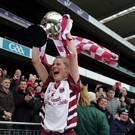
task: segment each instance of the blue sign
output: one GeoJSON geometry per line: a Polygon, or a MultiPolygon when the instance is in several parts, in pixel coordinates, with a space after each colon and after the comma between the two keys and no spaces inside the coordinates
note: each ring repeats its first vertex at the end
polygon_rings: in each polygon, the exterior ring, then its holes
{"type": "Polygon", "coordinates": [[[3,43],[2,48],[6,50],[20,55],[30,58],[30,53],[31,49],[22,45],[19,44],[6,39],[3,39],[3,43]]]}

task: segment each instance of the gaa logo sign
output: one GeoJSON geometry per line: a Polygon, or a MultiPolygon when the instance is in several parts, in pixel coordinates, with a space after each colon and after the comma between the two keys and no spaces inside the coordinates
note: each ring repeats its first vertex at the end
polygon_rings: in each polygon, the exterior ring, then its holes
{"type": "Polygon", "coordinates": [[[10,42],[9,45],[9,49],[13,52],[23,55],[25,55],[23,49],[20,45],[13,43],[15,42],[10,42]]]}
{"type": "Polygon", "coordinates": [[[11,40],[3,39],[2,49],[6,50],[13,53],[21,55],[25,57],[31,58],[31,49],[30,48],[23,45],[19,44],[15,42],[9,41],[11,40]]]}

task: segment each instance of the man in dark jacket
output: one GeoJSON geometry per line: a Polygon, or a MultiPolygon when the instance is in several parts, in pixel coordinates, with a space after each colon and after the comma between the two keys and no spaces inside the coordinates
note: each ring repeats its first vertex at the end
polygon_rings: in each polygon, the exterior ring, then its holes
{"type": "Polygon", "coordinates": [[[122,108],[119,113],[119,119],[113,120],[111,123],[110,127],[111,131],[111,135],[126,135],[131,129],[135,128],[135,124],[132,123],[129,118],[128,110],[124,108],[122,108]]]}
{"type": "Polygon", "coordinates": [[[13,120],[19,122],[30,122],[34,112],[33,109],[33,102],[32,104],[33,97],[30,95],[29,94],[26,90],[27,88],[27,84],[25,80],[21,80],[18,86],[18,89],[17,90],[13,92],[15,103],[16,108],[14,113],[13,120]]]}
{"type": "Polygon", "coordinates": [[[11,94],[9,87],[10,89],[10,83],[11,83],[9,79],[10,78],[5,78],[1,81],[0,92],[0,120],[8,121],[12,120],[12,115],[14,111],[15,107],[14,100],[12,93],[11,94]]]}

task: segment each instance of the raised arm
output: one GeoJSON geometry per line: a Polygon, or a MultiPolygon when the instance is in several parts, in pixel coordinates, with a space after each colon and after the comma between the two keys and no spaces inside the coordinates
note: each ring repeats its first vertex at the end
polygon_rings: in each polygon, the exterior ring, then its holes
{"type": "Polygon", "coordinates": [[[33,47],[32,50],[32,61],[33,65],[39,76],[42,82],[45,82],[47,79],[49,74],[48,73],[45,67],[41,62],[40,59],[40,55],[39,48],[35,47],[33,47]]]}
{"type": "Polygon", "coordinates": [[[70,54],[70,58],[69,56],[70,64],[70,74],[75,82],[76,84],[79,79],[79,73],[78,60],[78,56],[75,45],[74,46],[72,39],[72,35],[70,33],[66,35],[67,37],[66,43],[68,50],[69,48],[70,54]]]}

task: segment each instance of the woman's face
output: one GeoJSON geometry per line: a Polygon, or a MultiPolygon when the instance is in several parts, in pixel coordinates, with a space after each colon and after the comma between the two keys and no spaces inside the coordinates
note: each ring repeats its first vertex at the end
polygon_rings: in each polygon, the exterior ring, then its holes
{"type": "Polygon", "coordinates": [[[102,109],[106,109],[108,104],[108,100],[103,98],[103,99],[100,100],[98,104],[102,109]]]}
{"type": "Polygon", "coordinates": [[[68,74],[67,69],[67,68],[64,63],[63,59],[59,58],[56,58],[54,61],[54,62],[51,69],[53,78],[55,81],[60,81],[66,78],[68,74]]]}

